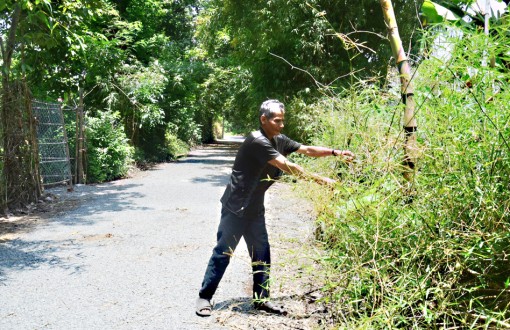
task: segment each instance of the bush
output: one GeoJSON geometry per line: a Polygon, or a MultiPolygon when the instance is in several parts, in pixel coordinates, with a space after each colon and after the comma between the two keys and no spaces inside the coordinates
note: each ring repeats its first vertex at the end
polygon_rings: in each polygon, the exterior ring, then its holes
{"type": "Polygon", "coordinates": [[[168,129],[165,135],[165,144],[167,147],[167,154],[169,159],[172,160],[184,155],[188,153],[189,149],[189,147],[186,143],[181,140],[173,133],[169,130],[168,129]]]}
{"type": "Polygon", "coordinates": [[[124,132],[123,126],[118,123],[119,116],[115,113],[107,112],[101,112],[98,117],[88,117],[86,129],[87,141],[87,182],[102,182],[109,181],[121,178],[125,176],[133,162],[134,149],[129,144],[124,132]]]}
{"type": "MultiPolygon", "coordinates": [[[[313,135],[311,143],[352,149],[357,155],[357,162],[347,166],[330,156],[305,163],[313,171],[339,177],[341,182],[334,191],[323,189],[299,189],[312,195],[320,215],[317,222],[317,237],[327,248],[327,256],[322,259],[329,269],[329,280],[324,289],[326,302],[331,302],[333,319],[346,328],[480,328],[508,326],[510,318],[510,267],[507,259],[510,254],[510,118],[507,113],[510,102],[509,69],[481,65],[484,53],[476,50],[486,43],[485,35],[473,33],[452,43],[451,57],[446,61],[431,57],[420,65],[415,83],[418,123],[418,139],[421,154],[413,184],[414,198],[410,204],[404,193],[407,184],[402,177],[402,155],[403,133],[398,119],[402,113],[402,105],[395,105],[398,95],[360,85],[335,98],[324,98],[306,108],[322,110],[315,123],[320,129],[313,135]]],[[[501,49],[488,49],[489,54],[504,53],[504,43],[488,42],[501,49]]]]}

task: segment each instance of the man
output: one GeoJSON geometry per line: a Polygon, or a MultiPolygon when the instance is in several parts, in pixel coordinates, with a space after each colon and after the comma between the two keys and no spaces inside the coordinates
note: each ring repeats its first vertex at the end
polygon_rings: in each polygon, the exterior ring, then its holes
{"type": "Polygon", "coordinates": [[[221,218],[217,235],[217,244],[209,261],[197,302],[196,313],[200,316],[210,316],[212,309],[211,300],[228,265],[232,254],[241,238],[244,237],[252,260],[253,278],[253,288],[254,308],[276,314],[286,314],[283,308],[275,305],[269,301],[269,285],[270,249],[265,223],[264,208],[264,198],[265,192],[280,175],[284,172],[307,178],[311,178],[320,184],[332,184],[337,181],[319,175],[306,173],[302,167],[287,160],[286,156],[294,152],[313,157],[336,156],[342,156],[346,162],[351,162],[355,155],[347,150],[338,150],[315,146],[306,146],[292,140],[280,133],[284,126],[285,109],[283,104],[276,100],[269,100],[262,103],[259,114],[260,122],[260,130],[251,133],[245,140],[240,147],[234,163],[230,180],[221,199],[222,205],[221,218]]]}

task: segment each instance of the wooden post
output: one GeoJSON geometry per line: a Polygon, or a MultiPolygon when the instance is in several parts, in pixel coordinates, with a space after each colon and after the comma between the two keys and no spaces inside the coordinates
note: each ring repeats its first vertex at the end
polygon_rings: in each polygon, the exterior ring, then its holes
{"type": "Polygon", "coordinates": [[[66,131],[65,127],[65,123],[62,106],[62,103],[59,102],[58,107],[59,116],[60,122],[62,125],[63,129],[62,129],[64,141],[64,148],[66,157],[68,173],[68,178],[69,178],[67,186],[67,191],[70,192],[74,190],[71,166],[70,157],[70,153],[68,145],[68,140],[66,131]]]}
{"type": "Polygon", "coordinates": [[[80,86],[79,93],[79,103],[78,107],[76,111],[76,165],[75,163],[76,172],[75,170],[76,175],[75,182],[78,183],[85,183],[84,168],[83,164],[84,160],[84,116],[83,112],[84,104],[83,100],[84,96],[83,88],[80,86]]]}

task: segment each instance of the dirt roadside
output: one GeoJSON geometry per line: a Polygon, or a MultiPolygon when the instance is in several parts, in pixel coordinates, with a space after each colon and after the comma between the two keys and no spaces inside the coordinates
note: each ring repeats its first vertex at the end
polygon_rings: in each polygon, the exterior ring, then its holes
{"type": "MultiPolygon", "coordinates": [[[[287,317],[271,316],[264,313],[254,312],[248,298],[242,304],[222,306],[215,306],[214,316],[219,323],[233,329],[327,329],[332,327],[330,320],[328,306],[320,302],[322,283],[320,264],[316,261],[322,252],[314,242],[314,221],[315,213],[310,202],[298,196],[290,184],[276,183],[269,189],[266,204],[266,218],[271,245],[272,271],[272,298],[279,304],[283,304],[289,312],[287,317]]],[[[247,295],[252,294],[250,285],[246,290],[247,295]]]]}

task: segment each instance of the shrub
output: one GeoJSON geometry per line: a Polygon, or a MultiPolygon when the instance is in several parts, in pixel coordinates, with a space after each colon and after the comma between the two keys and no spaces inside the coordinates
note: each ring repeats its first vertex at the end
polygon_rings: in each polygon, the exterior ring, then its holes
{"type": "Polygon", "coordinates": [[[178,157],[186,154],[189,150],[189,146],[184,142],[177,137],[171,130],[167,129],[165,136],[165,144],[167,148],[167,154],[169,159],[174,159],[178,158],[178,157]]]}
{"type": "Polygon", "coordinates": [[[330,302],[332,317],[344,328],[470,328],[508,327],[510,316],[510,267],[508,261],[510,250],[510,119],[507,108],[510,103],[509,72],[501,67],[482,66],[484,55],[504,53],[504,43],[487,40],[483,34],[473,33],[455,41],[446,61],[432,56],[420,65],[415,80],[418,123],[418,138],[421,154],[413,184],[414,198],[411,204],[404,194],[406,183],[402,177],[402,155],[403,133],[399,119],[403,109],[391,92],[359,85],[334,98],[324,98],[306,108],[322,110],[316,120],[317,130],[310,143],[352,149],[357,155],[357,161],[348,166],[329,156],[306,163],[314,171],[337,176],[342,180],[334,191],[323,189],[299,189],[311,195],[318,208],[317,237],[327,247],[327,254],[323,259],[329,270],[329,280],[324,289],[326,302],[330,302]],[[497,46],[486,53],[477,50],[486,44],[497,46]]]}
{"type": "Polygon", "coordinates": [[[86,129],[87,139],[87,182],[101,182],[108,181],[124,177],[128,171],[133,162],[134,149],[129,144],[124,132],[123,126],[118,123],[119,116],[115,113],[107,112],[100,112],[97,117],[88,117],[86,129]]]}

